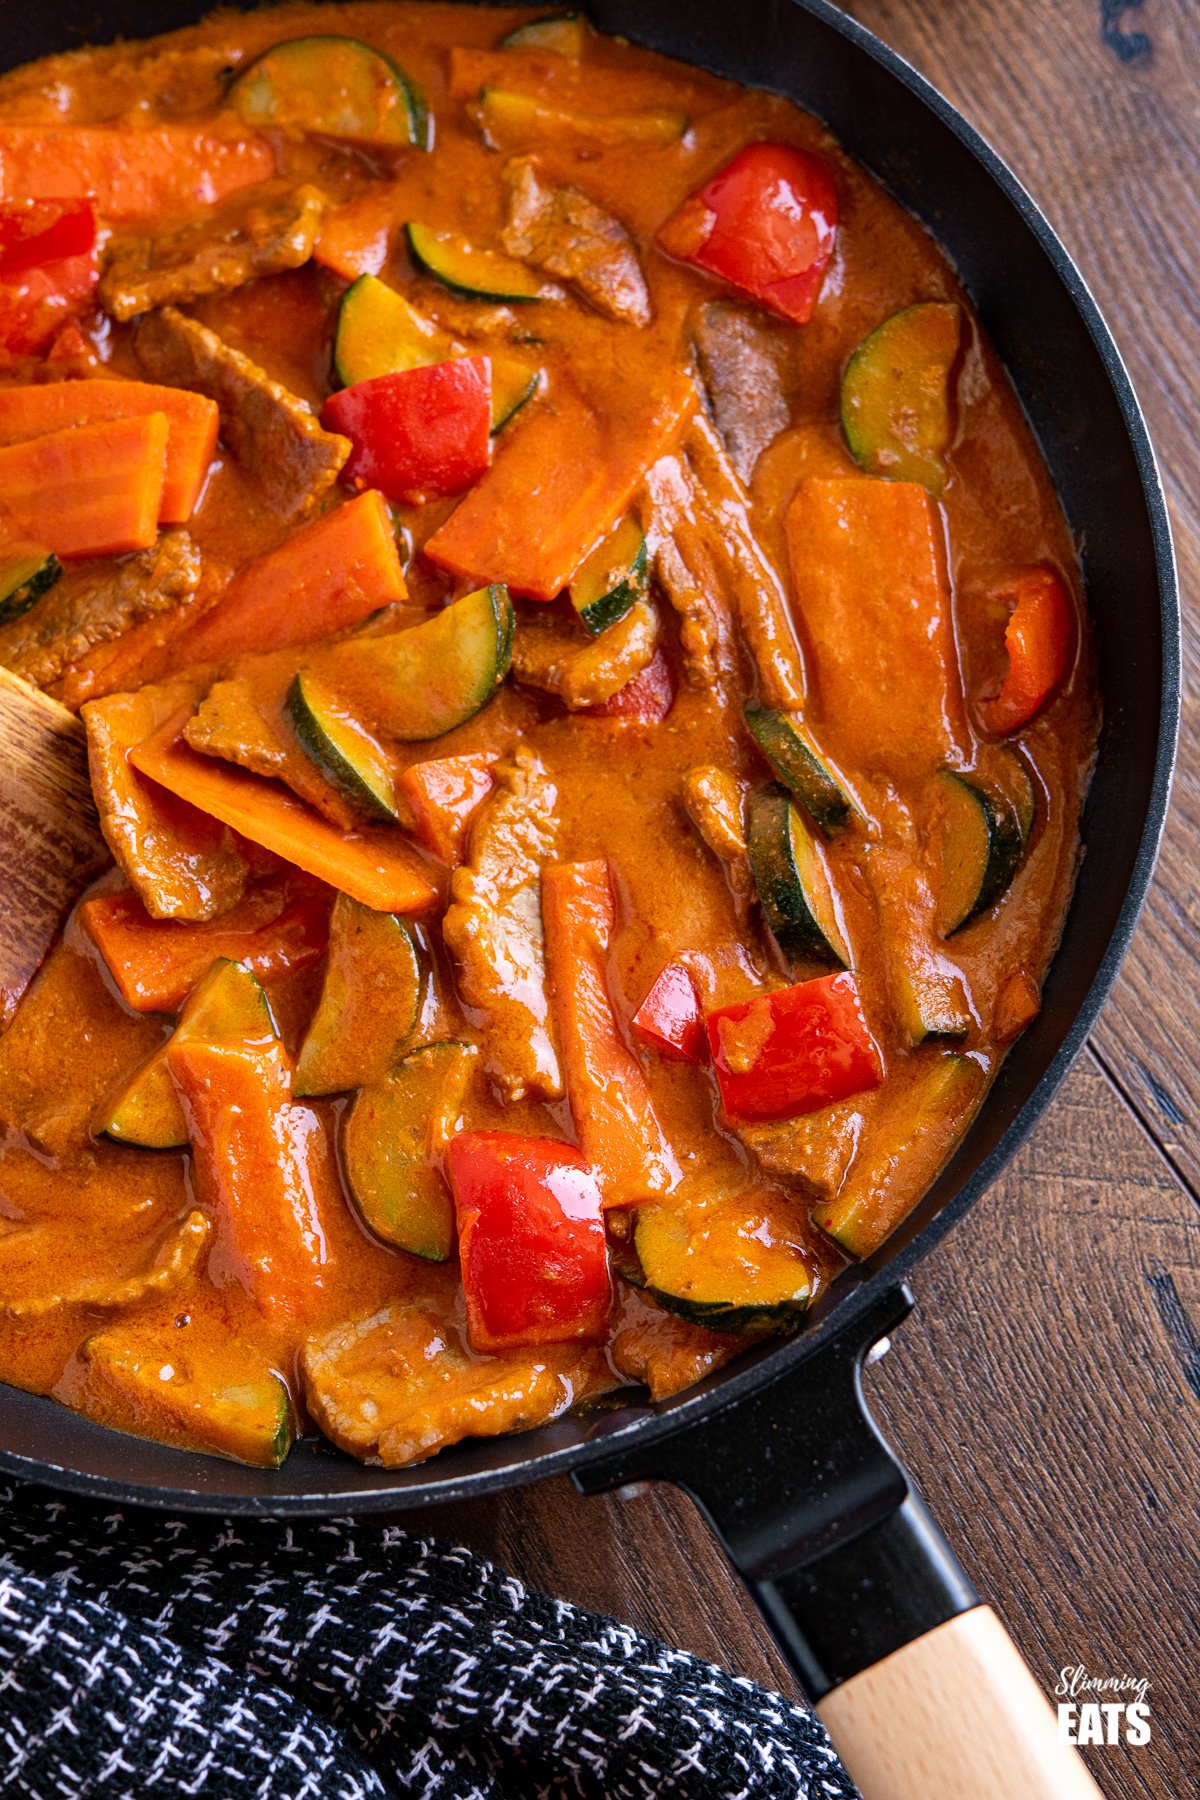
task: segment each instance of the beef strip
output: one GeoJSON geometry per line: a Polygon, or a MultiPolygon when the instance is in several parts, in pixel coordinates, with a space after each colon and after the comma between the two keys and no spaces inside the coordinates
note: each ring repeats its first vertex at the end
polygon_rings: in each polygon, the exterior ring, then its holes
{"type": "Polygon", "coordinates": [[[555,1100],[563,1095],[563,1076],[548,993],[539,873],[555,853],[557,790],[547,769],[529,748],[519,747],[510,760],[497,764],[495,790],[477,814],[469,834],[468,861],[452,874],[450,906],[443,920],[443,939],[454,959],[462,998],[487,1018],[488,1073],[506,1099],[515,1101],[528,1093],[555,1100]]]}
{"type": "Polygon", "coordinates": [[[396,1468],[419,1462],[463,1438],[497,1435],[545,1423],[584,1398],[615,1385],[602,1350],[578,1344],[554,1344],[509,1350],[480,1359],[471,1355],[459,1329],[441,1308],[414,1301],[394,1301],[369,1317],[342,1324],[309,1339],[301,1354],[305,1404],[319,1427],[340,1448],[369,1463],[396,1468]]]}
{"type": "Polygon", "coordinates": [[[257,479],[269,504],[289,519],[312,509],[326,494],[351,452],[350,440],[322,429],[308,404],[282,387],[247,357],[230,346],[208,328],[168,306],[143,316],[134,327],[134,346],[141,367],[150,379],[204,393],[216,401],[221,414],[222,438],[235,458],[257,479]]]}
{"type": "Polygon", "coordinates": [[[188,603],[199,586],[202,569],[201,552],[185,530],[165,530],[152,547],[117,560],[91,560],[67,567],[53,588],[29,611],[0,630],[0,663],[39,687],[48,687],[94,646],[117,638],[134,625],[188,603]]]}
{"type": "Polygon", "coordinates": [[[229,291],[254,279],[300,266],[310,258],[326,200],[316,187],[303,186],[296,190],[241,197],[202,220],[172,231],[115,237],[108,249],[98,292],[104,308],[122,322],[153,308],[229,291]]]}
{"type": "Polygon", "coordinates": [[[194,682],[182,680],[109,695],[86,704],[80,711],[87,731],[90,775],[102,832],[115,860],[153,918],[205,921],[219,916],[242,897],[250,870],[229,830],[139,774],[128,761],[127,751],[196,701],[203,689],[194,682]]]}
{"type": "Polygon", "coordinates": [[[568,186],[551,186],[541,181],[532,158],[513,159],[504,169],[508,195],[508,220],[501,238],[506,252],[533,267],[568,282],[592,307],[606,316],[644,327],[652,317],[650,298],[633,239],[618,220],[579,189],[568,186]]]}
{"type": "Polygon", "coordinates": [[[516,681],[555,694],[569,709],[577,710],[603,703],[615,695],[650,663],[659,642],[659,621],[653,605],[642,599],[594,639],[588,638],[578,626],[559,618],[521,618],[516,630],[511,670],[516,681]]]}
{"type": "Polygon", "coordinates": [[[736,668],[735,629],[731,607],[718,578],[716,568],[694,525],[696,501],[691,473],[680,455],[662,457],[647,473],[646,488],[651,514],[648,535],[656,584],[679,618],[684,674],[689,684],[702,690],[718,690],[736,668]]]}
{"type": "Polygon", "coordinates": [[[726,867],[730,884],[738,900],[747,901],[754,889],[742,818],[742,796],[740,784],[730,772],[713,765],[692,767],[685,775],[681,792],[683,805],[705,844],[726,867]]]}
{"type": "Polygon", "coordinates": [[[864,1120],[852,1103],[844,1103],[815,1112],[773,1122],[734,1122],[733,1128],[744,1145],[754,1154],[763,1170],[795,1188],[813,1205],[835,1198],[854,1158],[864,1120]]]}
{"type": "Polygon", "coordinates": [[[0,1315],[32,1324],[66,1308],[110,1309],[127,1308],[153,1297],[174,1292],[193,1273],[208,1242],[211,1227],[209,1217],[197,1208],[168,1230],[155,1247],[148,1262],[136,1255],[133,1266],[118,1266],[100,1276],[71,1273],[79,1265],[72,1253],[76,1245],[55,1223],[32,1228],[8,1237],[2,1265],[0,1315]]]}
{"type": "Polygon", "coordinates": [[[783,353],[778,332],[766,322],[760,312],[722,300],[713,300],[699,307],[693,321],[693,334],[700,374],[713,423],[725,446],[732,467],[743,482],[749,482],[760,453],[790,424],[790,411],[783,384],[783,353]]]}

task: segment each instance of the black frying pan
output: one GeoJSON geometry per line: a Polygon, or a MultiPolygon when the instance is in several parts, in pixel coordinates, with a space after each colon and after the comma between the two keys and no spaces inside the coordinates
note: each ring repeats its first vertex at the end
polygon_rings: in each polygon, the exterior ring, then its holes
{"type": "MultiPolygon", "coordinates": [[[[463,1445],[412,1471],[366,1469],[325,1448],[300,1447],[274,1474],[117,1436],[46,1401],[0,1386],[0,1466],[10,1473],[117,1500],[198,1511],[312,1516],[442,1503],[568,1471],[585,1493],[647,1476],[681,1483],[703,1505],[870,1796],[1084,1793],[1067,1763],[1047,1777],[1039,1754],[1019,1767],[1011,1743],[996,1786],[974,1765],[953,1776],[937,1751],[948,1785],[903,1771],[889,1776],[848,1720],[857,1694],[894,1747],[921,1709],[886,1692],[906,1644],[922,1655],[953,1635],[948,1622],[979,1621],[975,1594],[864,1409],[860,1385],[861,1358],[909,1309],[905,1277],[985,1189],[1035,1123],[1087,1037],[1125,950],[1151,876],[1168,797],[1178,718],[1179,613],[1168,520],[1146,427],[1118,353],[1077,269],[1019,183],[951,106],[897,56],[822,0],[589,0],[598,25],[742,81],[782,91],[825,120],[848,150],[935,233],[956,266],[1028,412],[1082,551],[1105,709],[1098,761],[1082,824],[1086,852],[1061,947],[1046,983],[1040,1017],[1013,1049],[966,1140],[921,1205],[869,1263],[843,1277],[795,1340],[762,1346],[687,1394],[657,1407],[633,1401],[589,1418],[567,1418],[527,1436],[463,1445]],[[889,1705],[906,1715],[884,1730],[889,1705]]],[[[115,35],[144,36],[202,17],[211,0],[64,0],[39,8],[0,0],[0,67],[115,35]]],[[[954,1664],[991,1657],[968,1637],[954,1637],[954,1664]]]]}

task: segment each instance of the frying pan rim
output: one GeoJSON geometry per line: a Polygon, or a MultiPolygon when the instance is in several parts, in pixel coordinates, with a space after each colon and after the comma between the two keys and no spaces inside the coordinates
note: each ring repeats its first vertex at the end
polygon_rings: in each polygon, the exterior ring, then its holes
{"type": "MultiPolygon", "coordinates": [[[[1094,977],[1042,1075],[990,1152],[911,1240],[862,1276],[816,1324],[748,1367],[735,1363],[705,1387],[661,1413],[644,1401],[629,1422],[592,1439],[519,1458],[501,1469],[456,1474],[451,1463],[424,1482],[352,1491],[267,1494],[233,1494],[188,1487],[151,1487],[30,1457],[0,1447],[0,1472],[72,1493],[162,1510],[268,1518],[416,1511],[570,1473],[619,1456],[633,1439],[644,1450],[660,1445],[685,1428],[733,1407],[750,1392],[765,1388],[860,1318],[888,1288],[898,1286],[984,1193],[1041,1117],[1082,1048],[1107,997],[1141,912],[1157,859],[1168,807],[1179,725],[1181,628],[1178,588],[1168,510],[1148,429],[1125,365],[1087,283],[1049,222],[1002,158],[931,82],[865,27],[825,0],[786,0],[831,28],[913,94],[954,134],[995,185],[1039,244],[1088,333],[1113,393],[1135,461],[1152,540],[1161,632],[1160,718],[1157,749],[1138,846],[1120,909],[1094,977]]],[[[59,1410],[55,1401],[5,1387],[3,1400],[59,1410]]],[[[64,1422],[117,1436],[111,1431],[68,1414],[64,1422]]],[[[215,1479],[226,1465],[208,1457],[215,1479]]]]}

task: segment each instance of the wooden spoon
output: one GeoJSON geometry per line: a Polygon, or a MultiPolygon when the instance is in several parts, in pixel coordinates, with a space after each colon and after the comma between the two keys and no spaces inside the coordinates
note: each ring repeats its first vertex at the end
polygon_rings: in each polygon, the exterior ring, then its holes
{"type": "Polygon", "coordinates": [[[7,1024],[78,895],[110,857],[99,828],[89,780],[85,729],[77,717],[16,675],[0,667],[0,1028],[7,1024]]]}

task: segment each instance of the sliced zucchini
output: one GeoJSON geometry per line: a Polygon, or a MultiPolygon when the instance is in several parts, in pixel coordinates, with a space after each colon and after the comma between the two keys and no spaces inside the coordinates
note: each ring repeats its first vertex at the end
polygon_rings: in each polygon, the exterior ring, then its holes
{"type": "Polygon", "coordinates": [[[513,658],[514,610],[506,588],[496,583],[464,596],[424,623],[401,632],[343,642],[315,655],[311,661],[321,682],[344,710],[371,730],[404,742],[438,738],[474,715],[501,685],[513,658]]]}
{"type": "Polygon", "coordinates": [[[595,636],[624,615],[646,592],[648,577],[647,547],[644,533],[637,516],[627,515],[585,561],[570,584],[569,592],[572,604],[590,633],[595,636]]]}
{"type": "Polygon", "coordinates": [[[937,967],[922,957],[898,955],[893,965],[892,991],[898,1018],[912,1044],[918,1046],[931,1040],[958,1041],[969,1035],[973,1021],[961,975],[937,967]]]}
{"type": "MultiPolygon", "coordinates": [[[[403,296],[371,274],[360,277],[344,295],[339,308],[333,347],[334,371],[344,387],[388,373],[402,372],[440,362],[462,353],[465,348],[411,306],[403,296]]],[[[489,351],[492,376],[492,435],[496,434],[538,390],[542,371],[489,351]]]]}
{"type": "Polygon", "coordinates": [[[328,956],[320,999],[297,1058],[294,1091],[300,1098],[341,1092],[381,1079],[411,1037],[417,1022],[422,985],[421,959],[410,930],[402,918],[373,910],[339,893],[331,914],[328,956]]]}
{"type": "Polygon", "coordinates": [[[935,776],[937,795],[936,826],[940,865],[937,876],[939,932],[949,938],[995,905],[1008,889],[1022,859],[1028,841],[1016,806],[1006,797],[946,768],[935,776]]]}
{"type": "Polygon", "coordinates": [[[542,17],[518,26],[500,40],[498,48],[506,48],[550,52],[578,61],[584,51],[588,29],[585,15],[579,11],[568,11],[542,17]]]}
{"type": "Polygon", "coordinates": [[[41,546],[24,543],[13,543],[0,550],[0,625],[11,623],[25,613],[53,587],[61,573],[61,565],[54,553],[41,546]]]}
{"type": "Polygon", "coordinates": [[[942,1053],[927,1065],[905,1094],[905,1181],[896,1182],[895,1146],[886,1135],[877,1151],[858,1158],[836,1198],[813,1209],[812,1220],[851,1256],[860,1259],[873,1253],[914,1207],[936,1175],[977,1104],[986,1084],[983,1069],[973,1058],[955,1053],[942,1053]]]}
{"type": "Polygon", "coordinates": [[[362,1088],[346,1116],[341,1139],[342,1161],[348,1187],[367,1227],[385,1242],[430,1260],[447,1261],[454,1246],[454,1205],[440,1166],[441,1155],[458,1122],[474,1057],[475,1047],[462,1042],[440,1042],[414,1050],[384,1081],[362,1088]]]}
{"type": "Polygon", "coordinates": [[[453,353],[453,341],[442,329],[418,312],[405,297],[372,274],[364,274],[345,292],[339,307],[333,343],[333,363],[337,380],[345,387],[388,373],[401,372],[445,360],[453,353]]]}
{"type": "Polygon", "coordinates": [[[814,1279],[795,1229],[796,1204],[777,1190],[755,1186],[742,1192],[690,1203],[676,1201],[637,1210],[634,1244],[648,1291],[666,1308],[699,1325],[723,1332],[758,1335],[788,1330],[796,1324],[813,1297],[814,1279]]]}
{"type": "Polygon", "coordinates": [[[246,123],[258,127],[289,128],[368,146],[408,146],[429,149],[429,119],[423,98],[403,70],[386,54],[354,38],[336,35],[315,35],[286,40],[265,51],[232,81],[226,100],[246,123]]]}
{"type": "Polygon", "coordinates": [[[747,819],[747,845],[756,887],[768,924],[784,956],[793,964],[816,963],[836,968],[848,967],[849,954],[838,919],[836,901],[821,848],[784,789],[772,788],[754,792],[749,799],[747,819]]]}
{"type": "Polygon", "coordinates": [[[300,746],[322,774],[364,820],[379,823],[396,823],[399,817],[393,768],[381,746],[336,704],[313,677],[303,671],[295,677],[286,697],[286,709],[300,746]]]}
{"type": "Polygon", "coordinates": [[[438,231],[417,222],[410,222],[406,227],[408,246],[414,262],[421,270],[461,296],[497,303],[524,304],[560,296],[561,290],[545,281],[522,263],[501,253],[479,247],[453,233],[438,231]]]}
{"type": "Polygon", "coordinates": [[[496,436],[539,390],[542,380],[542,372],[510,359],[492,356],[492,414],[491,435],[496,436]]]}
{"type": "Polygon", "coordinates": [[[962,325],[961,308],[954,302],[928,302],[907,307],[888,318],[861,342],[849,360],[841,386],[841,418],[847,446],[868,474],[923,484],[933,496],[941,495],[947,476],[945,457],[952,436],[951,375],[959,353],[962,325]]]}
{"type": "Polygon", "coordinates": [[[494,145],[580,140],[597,145],[648,149],[676,144],[686,136],[691,122],[685,113],[653,110],[607,114],[585,114],[558,109],[530,95],[497,87],[485,87],[479,98],[479,118],[487,140],[494,145]]]}
{"type": "Polygon", "coordinates": [[[209,1357],[195,1358],[189,1348],[186,1329],[159,1333],[133,1332],[121,1327],[86,1340],[80,1350],[78,1373],[65,1384],[61,1397],[71,1405],[111,1427],[184,1448],[195,1448],[258,1467],[279,1468],[286,1459],[294,1438],[293,1409],[286,1384],[273,1370],[244,1381],[227,1382],[220,1366],[209,1357]]]}
{"type": "Polygon", "coordinates": [[[820,829],[827,833],[836,833],[844,826],[852,810],[849,798],[817,750],[804,726],[784,711],[748,704],[745,708],[746,723],[776,774],[820,829]]]}
{"type": "MultiPolygon", "coordinates": [[[[279,1035],[266,994],[248,965],[218,957],[194,989],[180,1013],[177,1026],[167,1044],[195,1041],[222,1043],[265,1040],[279,1035]]],[[[106,1110],[96,1129],[116,1141],[141,1147],[162,1149],[184,1147],[188,1141],[187,1126],[169,1070],[165,1043],[153,1054],[106,1110]]]]}

